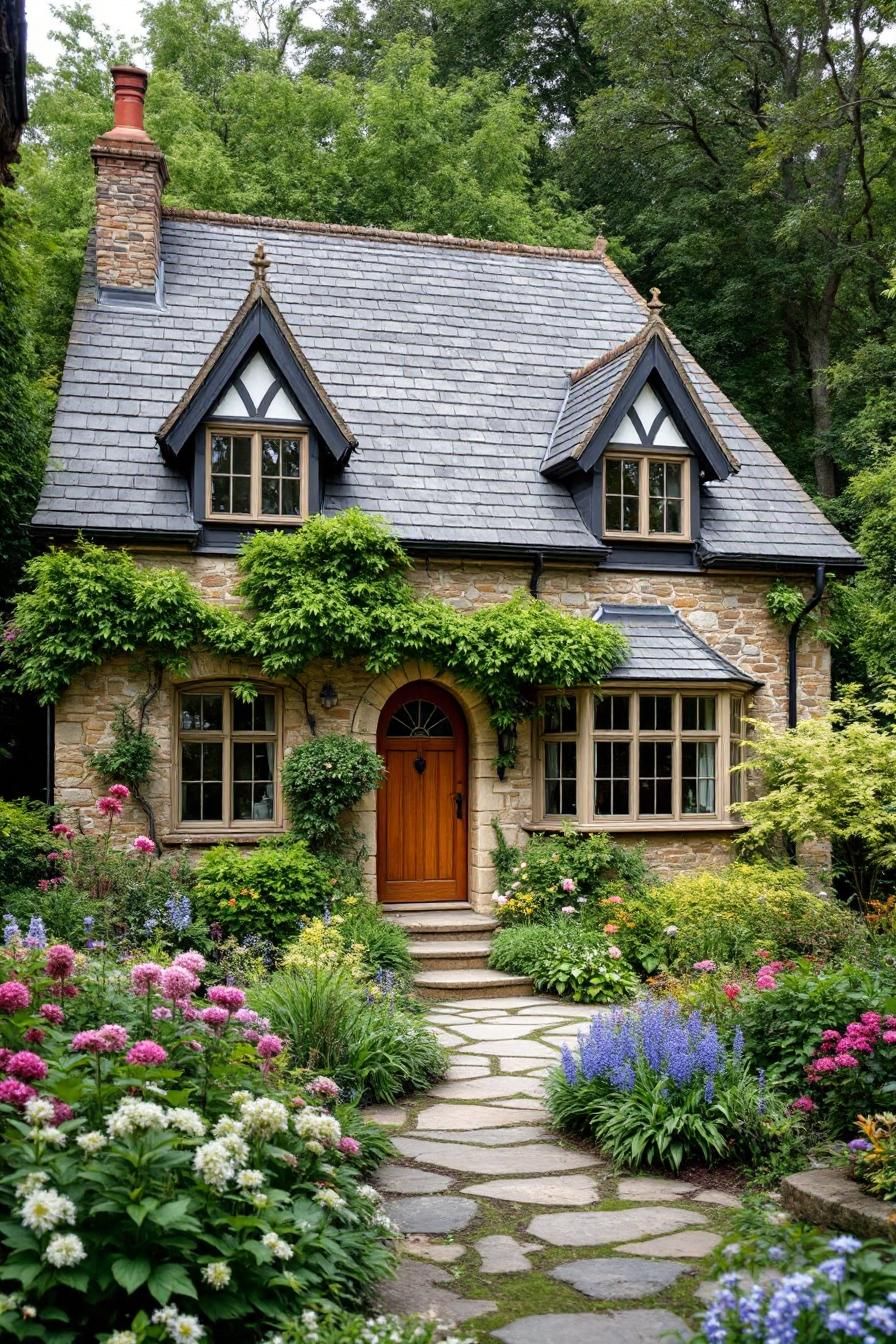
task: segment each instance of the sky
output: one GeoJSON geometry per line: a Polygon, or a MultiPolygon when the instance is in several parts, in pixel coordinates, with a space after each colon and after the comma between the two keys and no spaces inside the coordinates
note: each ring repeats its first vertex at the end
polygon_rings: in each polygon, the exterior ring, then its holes
{"type": "MultiPolygon", "coordinates": [[[[49,37],[50,30],[55,27],[51,6],[58,5],[59,0],[26,0],[26,16],[29,54],[34,56],[44,65],[52,64],[57,54],[56,45],[49,37]]],[[[87,0],[87,7],[99,23],[119,32],[136,44],[140,32],[140,25],[138,0],[87,0]]]]}

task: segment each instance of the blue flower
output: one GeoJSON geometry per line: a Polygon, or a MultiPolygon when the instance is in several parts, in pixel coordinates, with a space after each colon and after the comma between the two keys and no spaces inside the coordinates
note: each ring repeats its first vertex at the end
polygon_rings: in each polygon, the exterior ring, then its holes
{"type": "Polygon", "coordinates": [[[565,1077],[568,1084],[572,1085],[576,1083],[578,1076],[578,1069],[572,1051],[568,1045],[564,1044],[561,1050],[561,1061],[565,1077]]]}
{"type": "Polygon", "coordinates": [[[89,933],[92,929],[95,922],[94,916],[84,916],[83,923],[84,931],[89,933]]]}
{"type": "Polygon", "coordinates": [[[169,926],[176,932],[184,932],[192,922],[191,902],[185,894],[174,893],[165,901],[165,908],[167,913],[169,926]]]}
{"type": "Polygon", "coordinates": [[[844,1235],[834,1238],[828,1242],[829,1249],[833,1250],[839,1254],[847,1255],[852,1253],[861,1249],[862,1244],[861,1240],[849,1235],[844,1235]]]}
{"type": "Polygon", "coordinates": [[[17,922],[11,914],[7,913],[4,915],[3,932],[4,945],[8,945],[16,939],[20,938],[20,930],[17,922]]]}
{"type": "Polygon", "coordinates": [[[26,947],[44,949],[47,944],[47,935],[43,920],[40,916],[32,915],[30,919],[28,930],[24,942],[26,947]]]}
{"type": "Polygon", "coordinates": [[[846,1274],[846,1262],[845,1258],[839,1257],[835,1257],[822,1262],[818,1267],[818,1272],[828,1279],[831,1283],[838,1284],[844,1281],[846,1274]]]}

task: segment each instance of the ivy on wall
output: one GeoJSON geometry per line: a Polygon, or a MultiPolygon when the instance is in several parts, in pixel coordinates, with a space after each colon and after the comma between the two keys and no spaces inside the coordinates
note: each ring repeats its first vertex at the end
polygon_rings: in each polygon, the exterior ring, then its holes
{"type": "MultiPolygon", "coordinates": [[[[410,560],[383,520],[351,508],[332,518],[313,517],[294,533],[259,532],[247,541],[239,557],[241,611],[208,603],[178,569],[139,566],[130,554],[81,541],[69,550],[53,550],[30,561],[3,643],[2,681],[10,690],[35,692],[44,704],[55,703],[77,674],[116,655],[130,654],[148,667],[186,674],[191,653],[202,650],[255,661],[264,676],[297,678],[313,660],[358,661],[374,676],[418,657],[454,675],[460,683],[480,693],[490,705],[493,727],[506,730],[534,712],[536,686],[597,685],[625,654],[625,641],[615,628],[571,615],[522,593],[467,614],[434,597],[417,595],[408,578],[410,560]]],[[[498,764],[512,764],[512,747],[507,746],[498,764]]]]}

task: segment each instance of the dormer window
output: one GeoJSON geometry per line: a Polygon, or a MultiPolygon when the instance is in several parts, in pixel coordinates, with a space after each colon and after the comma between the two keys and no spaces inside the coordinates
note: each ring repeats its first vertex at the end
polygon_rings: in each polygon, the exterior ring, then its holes
{"type": "Polygon", "coordinates": [[[667,457],[611,450],[604,457],[604,535],[632,540],[689,540],[690,459],[686,457],[667,457]]]}
{"type": "Polygon", "coordinates": [[[206,505],[208,518],[244,521],[294,521],[308,516],[309,440],[306,430],[293,432],[233,425],[229,426],[208,426],[206,433],[206,505]]]}

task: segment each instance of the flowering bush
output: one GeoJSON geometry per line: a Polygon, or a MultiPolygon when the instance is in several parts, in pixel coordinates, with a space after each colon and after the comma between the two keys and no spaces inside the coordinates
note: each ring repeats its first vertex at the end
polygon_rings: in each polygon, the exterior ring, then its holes
{"type": "Polygon", "coordinates": [[[244,851],[230,844],[217,845],[204,853],[197,866],[195,895],[198,910],[209,922],[220,926],[224,933],[239,938],[252,934],[281,943],[298,934],[302,920],[323,913],[329,889],[326,871],[302,841],[291,838],[261,840],[257,846],[244,851]]]}
{"type": "Polygon", "coordinates": [[[580,1032],[577,1052],[564,1047],[561,1066],[548,1083],[548,1105],[556,1121],[565,1128],[591,1134],[616,1162],[632,1167],[660,1165],[677,1170],[683,1162],[697,1157],[705,1162],[761,1149],[775,1139],[774,1130],[780,1119],[780,1107],[766,1089],[763,1075],[751,1073],[743,1059],[743,1037],[737,1031],[729,1047],[720,1037],[716,1027],[696,1011],[686,1017],[675,1000],[645,1000],[631,1010],[594,1018],[587,1032],[580,1032]]]}
{"type": "Polygon", "coordinates": [[[885,1016],[873,1011],[866,1011],[840,1031],[835,1028],[824,1029],[816,1054],[807,1067],[806,1074],[811,1090],[815,1092],[828,1127],[834,1132],[842,1134],[851,1130],[857,1114],[882,1110],[896,1095],[896,1016],[885,1016]]]}
{"type": "Polygon", "coordinates": [[[896,1201],[896,1113],[886,1112],[866,1117],[860,1116],[857,1123],[863,1137],[850,1143],[850,1147],[855,1156],[855,1173],[859,1181],[872,1193],[883,1199],[896,1201]]]}
{"type": "Polygon", "coordinates": [[[474,1344],[471,1339],[459,1337],[448,1327],[442,1325],[430,1315],[403,1318],[380,1315],[371,1319],[336,1311],[319,1312],[305,1311],[300,1319],[290,1322],[264,1344],[474,1344]]]}
{"type": "Polygon", "coordinates": [[[369,744],[349,734],[332,733],[316,737],[289,752],[283,765],[282,778],[284,796],[295,833],[315,849],[338,848],[342,837],[341,818],[367,794],[382,783],[385,773],[384,761],[369,744]]]}
{"type": "Polygon", "coordinates": [[[637,991],[639,982],[624,960],[620,950],[606,935],[585,924],[573,907],[549,924],[523,924],[500,930],[493,942],[489,962],[492,968],[511,973],[532,976],[537,989],[571,997],[577,1002],[615,1002],[628,997],[637,991]]]}
{"type": "Polygon", "coordinates": [[[596,912],[601,902],[611,896],[629,896],[632,892],[650,889],[650,881],[641,850],[622,846],[605,834],[580,835],[570,830],[560,835],[532,836],[523,850],[509,845],[496,823],[497,846],[493,853],[499,886],[496,896],[496,913],[502,925],[530,920],[545,923],[565,905],[596,912]]]}
{"type": "Polygon", "coordinates": [[[786,1242],[748,1251],[737,1245],[728,1248],[729,1268],[721,1280],[721,1288],[710,1304],[695,1344],[821,1344],[843,1344],[854,1339],[866,1344],[880,1344],[896,1335],[896,1248],[884,1242],[862,1242],[851,1236],[838,1236],[828,1240],[794,1230],[789,1247],[786,1242]],[[770,1264],[777,1271],[771,1280],[744,1287],[741,1271],[754,1279],[770,1264]]]}
{"type": "Polygon", "coordinates": [[[285,1316],[329,1302],[355,1304],[393,1264],[392,1230],[373,1191],[358,1180],[367,1162],[351,1110],[336,1108],[341,1089],[329,1078],[288,1086],[285,1041],[251,1008],[239,987],[217,984],[200,991],[207,964],[199,952],[184,952],[168,965],[146,961],[130,966],[128,1024],[97,1018],[91,1026],[73,1032],[69,1013],[81,1000],[87,971],[70,946],[12,950],[4,959],[0,989],[0,1120],[3,1136],[0,1175],[2,1279],[14,1289],[0,1304],[0,1332],[5,1338],[92,1339],[98,1324],[154,1338],[200,1340],[210,1323],[241,1321],[240,1333],[255,1339],[285,1316]]]}

